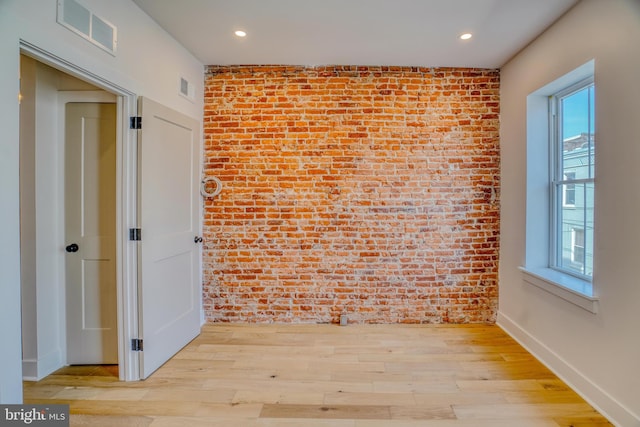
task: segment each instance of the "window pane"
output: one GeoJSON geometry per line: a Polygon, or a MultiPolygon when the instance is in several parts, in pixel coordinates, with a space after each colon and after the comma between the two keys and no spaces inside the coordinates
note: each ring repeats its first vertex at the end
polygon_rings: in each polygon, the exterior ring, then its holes
{"type": "Polygon", "coordinates": [[[575,179],[594,178],[595,131],[594,108],[594,86],[592,85],[560,99],[561,119],[561,133],[563,141],[562,150],[561,169],[563,174],[567,174],[567,169],[576,171],[575,179]]]}
{"type": "Polygon", "coordinates": [[[583,134],[588,134],[590,130],[590,105],[591,91],[592,85],[571,94],[561,99],[562,105],[562,126],[563,130],[562,135],[564,140],[583,134]]]}
{"type": "Polygon", "coordinates": [[[565,194],[568,185],[573,185],[575,198],[573,206],[566,206],[559,210],[558,267],[578,274],[591,276],[593,272],[593,207],[594,183],[567,184],[562,184],[559,189],[565,194]]]}

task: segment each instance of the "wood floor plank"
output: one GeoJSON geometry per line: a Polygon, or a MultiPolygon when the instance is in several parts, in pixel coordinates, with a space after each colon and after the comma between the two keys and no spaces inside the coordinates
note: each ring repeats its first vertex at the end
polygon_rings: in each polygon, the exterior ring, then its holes
{"type": "Polygon", "coordinates": [[[199,417],[206,417],[210,419],[232,419],[236,420],[241,419],[257,419],[259,416],[263,406],[263,403],[251,404],[236,404],[238,403],[226,404],[203,403],[193,415],[199,417]]]}
{"type": "Polygon", "coordinates": [[[390,393],[386,392],[358,393],[350,393],[325,393],[324,403],[328,405],[379,405],[414,406],[416,405],[413,393],[390,393]]]}
{"type": "Polygon", "coordinates": [[[490,406],[484,405],[454,405],[453,408],[458,419],[474,419],[478,420],[485,419],[516,418],[520,419],[537,418],[556,418],[565,415],[570,418],[591,418],[597,414],[594,409],[584,402],[582,403],[556,404],[541,403],[543,404],[498,404],[490,406]]]}
{"type": "Polygon", "coordinates": [[[471,391],[498,392],[509,392],[516,391],[533,392],[544,391],[545,389],[543,385],[538,381],[534,379],[527,379],[523,380],[457,380],[456,383],[460,390],[471,391]]]}
{"type": "Polygon", "coordinates": [[[457,419],[451,405],[443,404],[444,405],[430,406],[425,405],[421,406],[391,406],[390,409],[391,419],[396,420],[432,420],[457,419]]]}
{"type": "Polygon", "coordinates": [[[60,401],[60,403],[69,403],[71,413],[76,414],[107,415],[157,416],[190,416],[197,412],[201,406],[200,402],[153,401],[108,401],[86,400],[74,400],[72,401],[60,401]]]}
{"type": "Polygon", "coordinates": [[[233,404],[246,403],[282,404],[321,404],[324,400],[324,393],[304,392],[292,392],[273,390],[239,390],[233,398],[233,404]]]}
{"type": "Polygon", "coordinates": [[[573,392],[546,392],[518,393],[510,392],[505,394],[506,401],[511,404],[521,404],[519,403],[529,404],[533,403],[537,404],[552,403],[579,403],[583,401],[580,396],[573,392]]]}
{"type": "Polygon", "coordinates": [[[609,422],[603,419],[599,416],[589,416],[580,418],[572,417],[560,417],[554,419],[560,427],[610,427],[611,425],[609,422]]]}
{"type": "Polygon", "coordinates": [[[155,419],[148,417],[141,416],[97,415],[83,415],[71,414],[70,419],[70,425],[74,427],[120,427],[124,426],[131,427],[150,427],[155,419]]]}
{"type": "Polygon", "coordinates": [[[553,420],[538,419],[534,420],[508,419],[472,420],[459,420],[454,420],[356,420],[355,427],[559,427],[553,420]]]}
{"type": "MultiPolygon", "coordinates": [[[[234,418],[217,418],[213,419],[210,417],[155,417],[149,427],[258,427],[258,420],[254,418],[246,418],[242,419],[234,418]]],[[[121,425],[125,426],[126,424],[121,425]]]]}
{"type": "Polygon", "coordinates": [[[414,398],[417,406],[427,405],[469,405],[476,404],[486,406],[493,406],[497,404],[501,404],[506,403],[506,399],[503,393],[495,392],[463,392],[449,393],[415,393],[414,398]]]}
{"type": "Polygon", "coordinates": [[[446,376],[442,378],[437,377],[430,381],[408,381],[404,382],[398,381],[373,381],[373,391],[377,393],[440,393],[454,393],[459,390],[455,382],[452,377],[446,376]]]}
{"type": "Polygon", "coordinates": [[[165,401],[188,402],[193,401],[207,403],[223,403],[228,404],[232,403],[234,397],[237,391],[233,389],[221,389],[217,388],[212,390],[207,390],[203,388],[193,389],[178,388],[178,389],[165,388],[163,389],[153,389],[148,391],[142,398],[142,400],[149,401],[165,401]]]}
{"type": "Polygon", "coordinates": [[[287,418],[310,419],[391,419],[390,406],[376,406],[370,405],[366,406],[358,405],[305,405],[265,404],[259,418],[287,418]]]}
{"type": "Polygon", "coordinates": [[[257,420],[257,427],[355,427],[355,420],[333,419],[282,419],[262,418],[257,420]]]}
{"type": "Polygon", "coordinates": [[[184,426],[265,427],[602,427],[612,425],[573,391],[498,327],[491,325],[351,325],[344,327],[333,325],[282,325],[211,324],[203,327],[200,335],[148,379],[140,382],[119,382],[116,366],[76,366],[64,368],[36,383],[24,382],[24,403],[70,404],[73,425],[164,427],[184,426]]]}

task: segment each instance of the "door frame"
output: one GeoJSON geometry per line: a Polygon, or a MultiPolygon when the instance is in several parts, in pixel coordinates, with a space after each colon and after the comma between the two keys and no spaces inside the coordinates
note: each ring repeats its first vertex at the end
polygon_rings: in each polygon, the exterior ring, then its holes
{"type": "MultiPolygon", "coordinates": [[[[138,198],[137,167],[138,162],[137,131],[129,129],[129,118],[137,113],[137,95],[130,91],[21,39],[20,44],[20,53],[93,85],[116,96],[117,102],[116,157],[116,272],[117,298],[118,348],[119,376],[122,381],[134,381],[140,379],[140,354],[131,350],[131,339],[138,338],[139,330],[138,305],[138,242],[128,240],[128,229],[137,227],[138,220],[137,203],[138,198]]],[[[66,335],[66,330],[62,330],[62,335],[66,335]]],[[[66,336],[63,344],[66,346],[66,336]]]]}

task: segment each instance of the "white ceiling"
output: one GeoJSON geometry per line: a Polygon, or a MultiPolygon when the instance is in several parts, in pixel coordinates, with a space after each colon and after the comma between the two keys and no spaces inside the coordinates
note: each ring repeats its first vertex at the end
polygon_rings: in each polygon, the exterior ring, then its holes
{"type": "Polygon", "coordinates": [[[206,65],[259,64],[314,65],[394,65],[499,68],[579,0],[132,0],[206,65]],[[246,31],[248,36],[241,40],[232,33],[239,28],[246,31]],[[466,42],[457,37],[466,32],[472,32],[474,37],[466,42]]]}

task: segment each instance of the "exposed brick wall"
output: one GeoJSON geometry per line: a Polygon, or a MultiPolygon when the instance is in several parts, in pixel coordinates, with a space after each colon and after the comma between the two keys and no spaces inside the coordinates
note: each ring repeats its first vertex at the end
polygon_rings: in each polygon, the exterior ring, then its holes
{"type": "Polygon", "coordinates": [[[209,66],[206,73],[204,130],[205,142],[205,174],[220,177],[225,187],[218,197],[204,201],[204,304],[208,321],[279,322],[337,322],[341,313],[348,313],[350,321],[377,323],[493,322],[496,316],[499,231],[499,72],[495,70],[395,67],[349,67],[209,66]]]}

